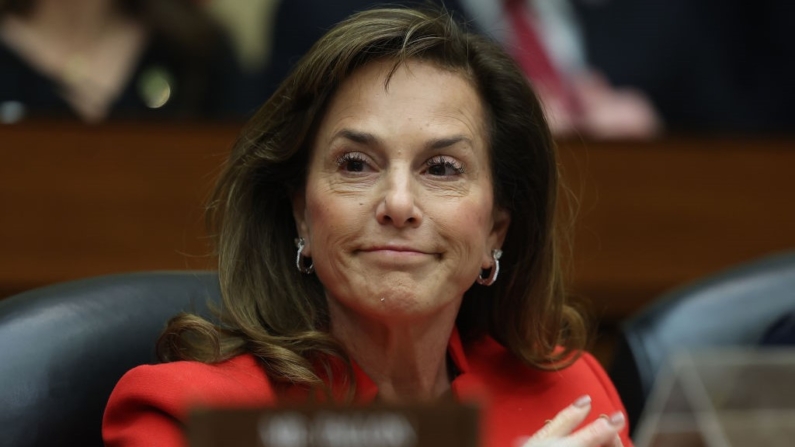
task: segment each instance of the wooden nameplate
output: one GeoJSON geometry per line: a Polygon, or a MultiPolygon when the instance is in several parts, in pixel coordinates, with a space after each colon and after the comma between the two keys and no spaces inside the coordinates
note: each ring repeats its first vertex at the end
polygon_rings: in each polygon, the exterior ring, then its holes
{"type": "Polygon", "coordinates": [[[187,429],[187,436],[190,447],[414,447],[475,447],[481,445],[479,412],[476,407],[452,402],[444,402],[432,405],[395,405],[378,404],[365,407],[311,406],[246,409],[203,409],[192,412],[187,429]]]}

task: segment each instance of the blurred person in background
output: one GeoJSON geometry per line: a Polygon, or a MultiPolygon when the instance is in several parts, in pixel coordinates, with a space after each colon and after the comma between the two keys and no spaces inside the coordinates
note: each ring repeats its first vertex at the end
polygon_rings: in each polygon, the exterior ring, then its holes
{"type": "Polygon", "coordinates": [[[156,118],[167,117],[188,118],[238,116],[242,113],[234,107],[243,92],[235,91],[239,71],[236,60],[220,31],[194,0],[0,0],[0,122],[15,122],[27,116],[76,117],[87,122],[98,122],[111,118],[156,118]]]}
{"type": "MultiPolygon", "coordinates": [[[[540,96],[552,130],[556,136],[569,136],[576,132],[591,138],[649,138],[657,135],[662,128],[662,123],[653,105],[641,91],[631,88],[615,88],[601,75],[587,65],[578,27],[571,6],[563,0],[504,0],[492,1],[470,0],[439,0],[453,15],[467,20],[472,27],[501,43],[514,56],[533,83],[540,96]]],[[[315,0],[280,1],[276,15],[269,85],[275,87],[301,55],[308,51],[312,43],[334,24],[351,13],[385,3],[415,5],[417,1],[388,2],[369,0],[349,0],[330,2],[315,0]]]]}
{"type": "Polygon", "coordinates": [[[467,14],[482,31],[501,43],[514,57],[533,83],[541,98],[554,135],[564,137],[577,134],[596,139],[645,139],[657,136],[662,131],[662,120],[652,102],[644,92],[631,86],[615,86],[601,72],[590,65],[580,23],[573,5],[568,0],[503,0],[488,2],[477,0],[458,0],[467,14]]]}
{"type": "Polygon", "coordinates": [[[201,5],[223,29],[234,49],[242,74],[235,82],[234,102],[231,106],[240,116],[250,117],[260,107],[273,91],[268,85],[271,59],[272,40],[275,23],[275,11],[281,0],[202,0],[201,5]]]}
{"type": "MultiPolygon", "coordinates": [[[[755,3],[738,0],[435,0],[478,31],[500,42],[520,63],[541,97],[554,134],[560,137],[576,135],[597,139],[649,139],[665,133],[750,133],[789,132],[795,129],[795,87],[795,40],[791,35],[795,19],[795,2],[784,0],[761,0],[755,3]]],[[[320,35],[346,15],[384,3],[413,5],[419,1],[344,0],[331,2],[316,0],[278,1],[273,26],[273,46],[266,89],[271,92],[292,66],[320,35]]]]}
{"type": "Polygon", "coordinates": [[[543,100],[553,131],[559,136],[575,133],[592,138],[649,138],[660,134],[663,128],[672,133],[755,133],[788,132],[795,130],[795,44],[795,2],[787,0],[762,0],[755,2],[737,0],[457,0],[480,29],[505,45],[530,77],[543,100]]]}

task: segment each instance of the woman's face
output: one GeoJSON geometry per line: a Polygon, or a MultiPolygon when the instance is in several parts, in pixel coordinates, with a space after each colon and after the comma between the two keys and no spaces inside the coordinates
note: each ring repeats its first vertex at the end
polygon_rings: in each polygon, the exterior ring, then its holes
{"type": "Polygon", "coordinates": [[[411,61],[399,67],[385,88],[385,78],[393,62],[373,62],[357,70],[338,88],[321,122],[312,148],[305,191],[294,198],[294,211],[299,233],[306,241],[305,256],[310,256],[332,306],[337,304],[361,317],[395,320],[428,317],[445,310],[456,313],[464,292],[473,284],[481,269],[492,267],[491,250],[501,247],[510,220],[506,212],[495,210],[484,111],[479,96],[466,78],[424,62],[411,61]]]}

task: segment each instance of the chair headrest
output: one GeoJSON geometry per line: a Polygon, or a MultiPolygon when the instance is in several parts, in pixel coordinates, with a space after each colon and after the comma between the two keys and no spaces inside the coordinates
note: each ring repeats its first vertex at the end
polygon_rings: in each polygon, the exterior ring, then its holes
{"type": "Polygon", "coordinates": [[[220,292],[215,272],[181,272],[152,272],[112,275],[59,284],[23,293],[0,301],[0,398],[0,427],[0,445],[28,446],[41,445],[75,445],[102,446],[101,423],[104,407],[115,384],[124,373],[136,365],[155,362],[154,348],[156,340],[169,318],[183,310],[209,317],[207,301],[220,302],[220,292]]]}

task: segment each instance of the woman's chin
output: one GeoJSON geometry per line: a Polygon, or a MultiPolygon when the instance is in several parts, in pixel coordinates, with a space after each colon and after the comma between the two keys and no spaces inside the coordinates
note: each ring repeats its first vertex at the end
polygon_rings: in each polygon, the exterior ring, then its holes
{"type": "Polygon", "coordinates": [[[439,295],[431,296],[415,293],[398,292],[393,289],[384,288],[380,291],[374,291],[370,294],[340,300],[340,304],[359,316],[369,319],[385,321],[395,323],[403,321],[408,322],[417,322],[427,319],[437,317],[447,309],[452,315],[456,315],[460,300],[453,297],[440,299],[439,295]]]}

